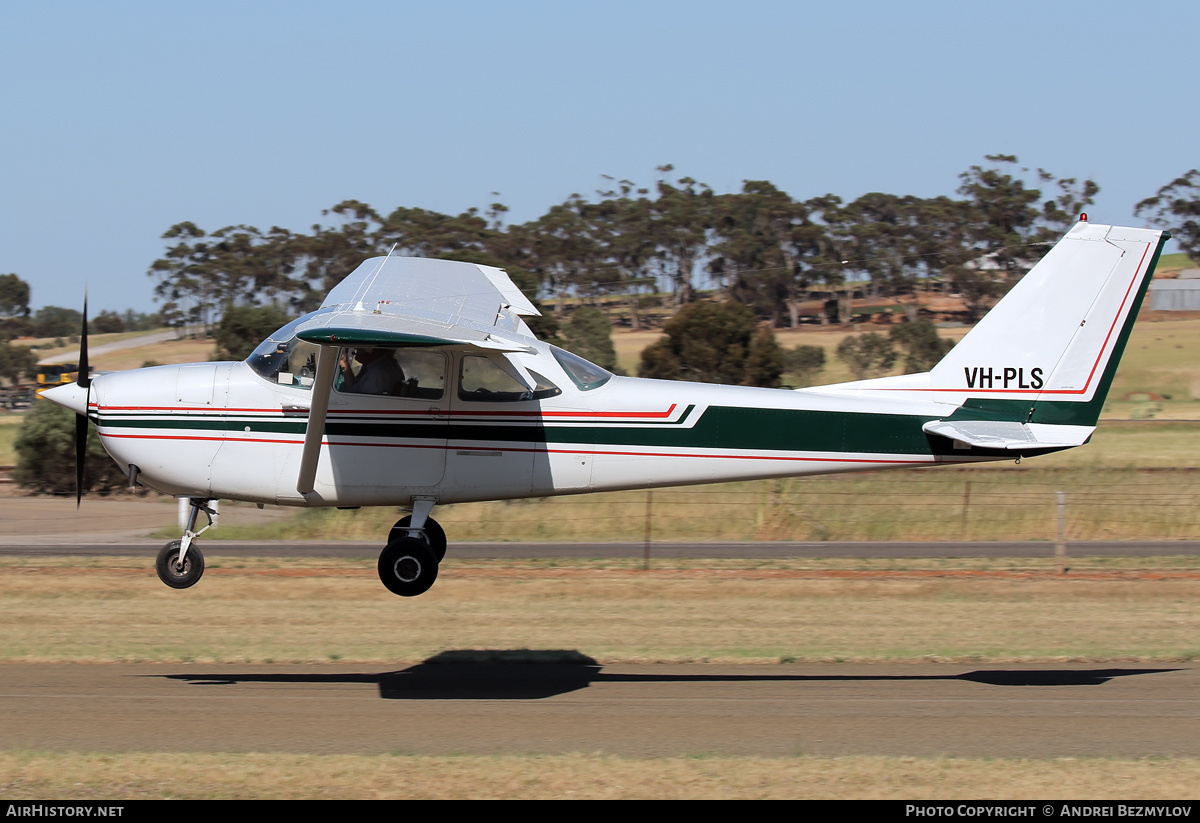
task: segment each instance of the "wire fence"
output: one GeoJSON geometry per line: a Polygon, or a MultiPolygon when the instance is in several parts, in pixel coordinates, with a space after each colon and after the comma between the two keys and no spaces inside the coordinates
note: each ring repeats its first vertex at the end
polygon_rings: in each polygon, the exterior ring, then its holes
{"type": "Polygon", "coordinates": [[[495,539],[510,534],[516,539],[614,540],[925,541],[1200,539],[1200,471],[1185,469],[1088,469],[1044,470],[1017,466],[1001,469],[935,469],[904,472],[789,479],[699,487],[643,490],[573,497],[450,506],[440,510],[439,516],[459,539],[495,539]]]}

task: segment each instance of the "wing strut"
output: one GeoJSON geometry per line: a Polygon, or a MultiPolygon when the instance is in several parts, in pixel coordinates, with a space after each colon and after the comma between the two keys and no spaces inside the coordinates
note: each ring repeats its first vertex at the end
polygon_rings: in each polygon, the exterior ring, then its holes
{"type": "Polygon", "coordinates": [[[318,355],[317,372],[312,390],[312,401],[307,424],[296,489],[301,495],[307,495],[314,490],[315,478],[325,426],[326,417],[339,354],[339,347],[321,346],[318,355]]]}

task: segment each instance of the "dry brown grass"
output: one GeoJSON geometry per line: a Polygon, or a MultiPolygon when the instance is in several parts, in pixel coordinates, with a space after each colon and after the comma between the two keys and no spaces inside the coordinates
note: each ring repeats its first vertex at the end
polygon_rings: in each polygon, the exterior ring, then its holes
{"type": "Polygon", "coordinates": [[[1063,758],[1050,760],[888,757],[722,757],[642,759],[580,754],[560,756],[472,756],[232,754],[57,754],[18,752],[0,754],[0,794],[9,800],[262,799],[841,799],[1009,799],[1168,800],[1194,797],[1200,781],[1200,761],[1194,760],[1063,758]]]}
{"type": "MultiPolygon", "coordinates": [[[[965,471],[942,468],[775,480],[653,490],[649,515],[652,541],[777,540],[822,541],[972,541],[1055,540],[1057,535],[1057,491],[1067,492],[1067,540],[1200,539],[1200,509],[1193,504],[1200,494],[1200,472],[1148,472],[1117,468],[1088,453],[1089,445],[1077,453],[965,471]]],[[[453,541],[643,541],[646,529],[648,492],[640,490],[540,499],[439,506],[435,515],[453,541]]],[[[326,509],[305,510],[288,519],[255,526],[223,528],[216,537],[266,539],[381,539],[398,516],[394,509],[370,508],[349,512],[326,509]]],[[[1184,463],[1200,430],[1152,433],[1136,431],[1112,438],[1120,447],[1107,453],[1113,460],[1184,463]]]]}
{"type": "Polygon", "coordinates": [[[215,355],[215,344],[211,338],[171,340],[149,346],[117,350],[104,354],[99,354],[92,358],[94,367],[102,371],[118,371],[139,368],[149,360],[162,365],[211,361],[215,355]]]}
{"type": "Polygon", "coordinates": [[[603,663],[652,662],[1142,660],[1186,660],[1200,657],[1200,614],[1193,608],[1200,586],[1196,568],[1167,575],[1171,563],[1097,563],[1064,578],[1053,573],[1050,560],[1020,563],[985,574],[963,570],[979,564],[945,561],[930,568],[866,569],[849,561],[804,564],[742,561],[713,564],[657,562],[649,573],[620,561],[468,562],[447,560],[436,587],[420,598],[401,601],[379,586],[372,561],[213,559],[200,586],[180,592],[162,587],[147,564],[123,559],[9,559],[0,568],[0,661],[419,662],[448,649],[574,649],[603,663]],[[195,614],[204,614],[204,632],[166,632],[163,626],[188,625],[195,614]],[[1154,568],[1154,574],[1130,573],[1137,565],[1154,568]]]}

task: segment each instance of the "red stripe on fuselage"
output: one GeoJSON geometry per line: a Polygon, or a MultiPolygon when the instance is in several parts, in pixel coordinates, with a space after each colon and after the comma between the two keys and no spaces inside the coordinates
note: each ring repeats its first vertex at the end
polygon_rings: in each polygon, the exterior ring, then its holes
{"type": "MultiPolygon", "coordinates": [[[[490,451],[544,454],[569,454],[599,456],[626,456],[649,457],[761,460],[804,462],[867,463],[876,464],[920,464],[932,461],[919,459],[849,458],[803,457],[780,455],[731,454],[616,451],[605,451],[582,449],[550,449],[474,446],[470,448],[485,448],[490,451]]],[[[322,440],[322,446],[391,448],[458,450],[463,449],[463,445],[435,444],[409,444],[385,442],[366,442],[330,441],[322,440]]],[[[125,439],[215,441],[225,441],[223,437],[168,435],[113,434],[101,432],[101,437],[125,439]]],[[[231,437],[229,443],[263,443],[302,446],[304,440],[289,440],[231,437]]]]}

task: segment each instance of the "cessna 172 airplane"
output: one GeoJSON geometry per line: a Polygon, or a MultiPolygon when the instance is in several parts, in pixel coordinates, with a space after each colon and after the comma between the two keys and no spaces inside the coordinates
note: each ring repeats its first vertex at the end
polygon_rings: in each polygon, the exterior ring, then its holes
{"type": "Polygon", "coordinates": [[[392,256],[367,260],[331,291],[321,307],[273,333],[246,361],[151,367],[88,378],[85,323],[78,382],[48,390],[42,395],[77,412],[78,472],[89,419],[96,425],[104,447],[134,482],[190,500],[191,514],[184,536],[161,550],[156,567],[164,584],[182,589],[198,582],[205,564],[194,539],[214,522],[210,502],[220,498],[290,506],[392,506],[412,509],[391,531],[377,563],[383,585],[400,596],[418,595],[433,585],[447,546],[445,533],[429,514],[439,504],[878,469],[1016,459],[1083,445],[1092,433],[1168,233],[1088,223],[1085,216],[930,372],[794,390],[620,377],[534,336],[521,317],[538,313],[502,270],[468,263],[392,256]],[[209,525],[195,529],[201,511],[209,525]]]}

